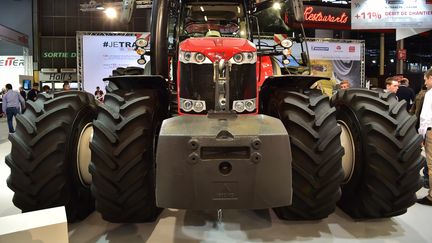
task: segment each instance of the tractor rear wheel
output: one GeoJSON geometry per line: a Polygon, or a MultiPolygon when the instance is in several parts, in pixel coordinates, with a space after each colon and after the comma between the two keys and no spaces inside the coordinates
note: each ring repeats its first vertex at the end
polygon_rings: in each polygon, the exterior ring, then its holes
{"type": "Polygon", "coordinates": [[[281,119],[287,129],[291,145],[293,173],[292,172],[293,196],[292,205],[283,207],[273,208],[279,218],[290,220],[304,220],[321,219],[326,217],[334,211],[341,194],[340,187],[343,177],[343,172],[341,164],[341,159],[343,155],[343,151],[340,141],[341,128],[337,126],[336,119],[335,108],[331,108],[328,97],[323,95],[319,92],[313,92],[306,94],[290,91],[274,90],[270,95],[266,113],[277,118],[281,119]]]}
{"type": "Polygon", "coordinates": [[[7,180],[7,184],[14,192],[13,203],[24,212],[65,205],[69,222],[83,219],[94,210],[94,202],[91,196],[89,182],[84,178],[88,178],[88,165],[90,158],[86,161],[79,148],[84,144],[87,137],[82,135],[91,128],[93,120],[96,116],[96,106],[94,96],[88,93],[76,91],[55,93],[52,97],[46,94],[39,94],[37,101],[28,101],[26,111],[21,115],[17,116],[17,128],[14,134],[8,135],[12,145],[11,153],[6,158],[6,163],[11,169],[11,173],[7,180]]]}
{"type": "Polygon", "coordinates": [[[347,142],[345,146],[346,154],[343,159],[343,166],[345,173],[345,179],[342,189],[342,196],[338,206],[353,218],[374,218],[391,217],[405,213],[408,208],[416,202],[416,193],[421,187],[419,172],[424,159],[421,155],[421,138],[415,130],[416,118],[408,114],[405,107],[405,102],[398,102],[394,94],[362,89],[350,89],[343,91],[339,91],[332,99],[332,103],[337,110],[337,120],[343,131],[341,138],[347,142]]]}
{"type": "Polygon", "coordinates": [[[158,92],[151,90],[139,90],[130,92],[119,92],[106,94],[104,102],[101,106],[97,118],[94,123],[94,133],[90,148],[92,152],[92,161],[90,165],[90,171],[93,177],[91,190],[96,200],[96,208],[105,220],[112,222],[141,222],[154,221],[161,211],[155,204],[155,161],[154,152],[156,143],[157,131],[163,118],[161,114],[161,103],[158,98],[158,92]]]}

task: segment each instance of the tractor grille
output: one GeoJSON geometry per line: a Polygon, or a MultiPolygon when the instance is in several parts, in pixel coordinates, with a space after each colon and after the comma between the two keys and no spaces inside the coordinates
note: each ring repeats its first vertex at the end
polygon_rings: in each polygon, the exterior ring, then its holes
{"type": "Polygon", "coordinates": [[[230,110],[232,107],[232,100],[239,100],[256,98],[256,90],[257,86],[256,81],[256,64],[249,64],[237,65],[233,64],[231,69],[230,78],[230,101],[231,99],[230,110]]]}
{"type": "MultiPolygon", "coordinates": [[[[188,64],[180,63],[180,80],[179,84],[180,92],[180,97],[185,99],[200,100],[204,100],[206,103],[207,111],[210,109],[214,109],[215,103],[215,94],[214,92],[215,88],[215,84],[213,80],[213,64],[188,64]]],[[[194,113],[193,111],[189,112],[190,113],[194,113]]]]}

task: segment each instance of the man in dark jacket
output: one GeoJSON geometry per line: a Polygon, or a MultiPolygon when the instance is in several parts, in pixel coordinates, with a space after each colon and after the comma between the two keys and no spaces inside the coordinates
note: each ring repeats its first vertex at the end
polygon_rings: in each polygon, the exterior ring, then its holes
{"type": "Polygon", "coordinates": [[[20,95],[24,98],[25,101],[27,99],[27,95],[22,86],[21,88],[20,86],[19,91],[20,95]]]}
{"type": "Polygon", "coordinates": [[[39,93],[39,85],[38,83],[34,83],[33,86],[33,88],[28,92],[27,96],[27,100],[35,101],[37,97],[37,96],[39,93]]]}
{"type": "Polygon", "coordinates": [[[415,92],[409,87],[409,80],[406,78],[402,78],[400,81],[399,89],[397,91],[396,96],[397,96],[399,101],[405,100],[406,102],[406,107],[407,111],[409,111],[415,99],[415,92]]]}

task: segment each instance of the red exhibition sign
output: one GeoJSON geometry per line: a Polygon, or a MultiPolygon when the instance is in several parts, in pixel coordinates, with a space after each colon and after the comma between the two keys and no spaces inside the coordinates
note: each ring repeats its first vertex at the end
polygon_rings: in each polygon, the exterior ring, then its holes
{"type": "MultiPolygon", "coordinates": [[[[304,5],[304,18],[305,20],[303,24],[307,28],[333,29],[342,29],[351,30],[351,17],[350,9],[346,7],[335,7],[315,5],[304,5]]],[[[285,21],[288,24],[288,20],[286,16],[285,21]]]]}
{"type": "Polygon", "coordinates": [[[319,11],[315,11],[314,7],[310,6],[307,6],[304,11],[304,15],[305,21],[319,22],[326,23],[334,23],[345,24],[349,21],[349,17],[346,12],[344,12],[336,13],[339,15],[333,15],[336,14],[327,10],[327,12],[319,11]]]}

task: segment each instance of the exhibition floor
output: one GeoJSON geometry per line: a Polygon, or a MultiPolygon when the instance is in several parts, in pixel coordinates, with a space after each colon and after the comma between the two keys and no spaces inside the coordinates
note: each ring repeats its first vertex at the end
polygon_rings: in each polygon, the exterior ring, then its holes
{"type": "MultiPolygon", "coordinates": [[[[282,242],[396,242],[432,242],[432,207],[416,204],[410,208],[406,214],[388,219],[360,221],[355,221],[338,209],[326,219],[318,221],[280,221],[271,210],[252,211],[246,210],[224,210],[224,217],[221,223],[217,224],[216,211],[208,212],[165,209],[156,222],[140,224],[115,224],[104,221],[96,211],[83,221],[79,223],[69,224],[69,241],[75,243],[110,242],[114,243],[157,242],[282,242]]],[[[13,193],[6,185],[6,179],[10,172],[9,167],[4,162],[4,156],[10,152],[10,143],[7,139],[7,125],[4,118],[0,118],[0,217],[20,213],[20,210],[15,207],[12,202],[13,193]]],[[[418,198],[426,195],[426,189],[421,189],[418,193],[418,198]]]]}

